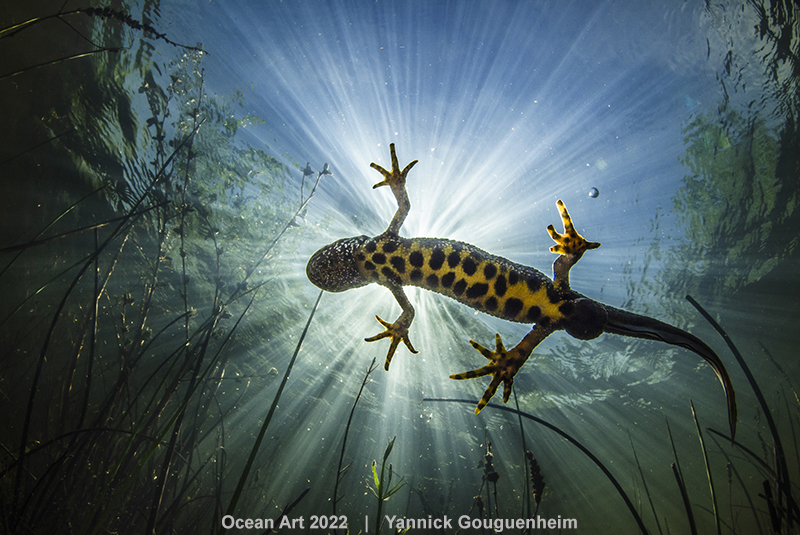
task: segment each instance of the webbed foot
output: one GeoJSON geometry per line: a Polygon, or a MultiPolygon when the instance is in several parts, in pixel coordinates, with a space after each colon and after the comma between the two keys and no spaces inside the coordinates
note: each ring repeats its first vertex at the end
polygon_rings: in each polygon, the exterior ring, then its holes
{"type": "Polygon", "coordinates": [[[492,351],[470,339],[470,344],[490,361],[487,365],[472,371],[451,375],[450,379],[461,380],[475,378],[487,375],[493,375],[492,380],[478,403],[474,413],[477,414],[482,410],[493,396],[501,382],[504,384],[503,401],[507,402],[511,392],[515,376],[530,354],[530,350],[526,346],[527,354],[522,347],[522,342],[508,352],[504,347],[500,335],[496,333],[496,350],[492,351]]]}
{"type": "Polygon", "coordinates": [[[400,170],[395,150],[395,143],[390,143],[390,150],[392,165],[392,170],[388,171],[376,163],[371,163],[370,166],[378,171],[384,176],[384,180],[374,185],[373,189],[386,185],[388,185],[393,188],[400,187],[404,188],[405,184],[406,176],[411,169],[419,160],[415,160],[411,162],[401,171],[400,170]]]}
{"type": "Polygon", "coordinates": [[[550,248],[550,252],[566,255],[579,257],[587,250],[598,248],[601,244],[597,242],[590,242],[577,233],[575,229],[570,216],[562,200],[558,200],[557,205],[565,229],[563,234],[557,233],[553,225],[549,225],[547,229],[551,237],[557,244],[550,248]]]}
{"type": "Polygon", "coordinates": [[[392,324],[385,321],[376,315],[376,319],[387,329],[376,335],[365,339],[365,341],[370,342],[376,341],[387,337],[391,337],[391,344],[385,362],[385,370],[388,371],[391,361],[400,342],[404,343],[411,353],[415,354],[419,352],[414,349],[408,338],[408,326],[400,319],[392,324]]]}

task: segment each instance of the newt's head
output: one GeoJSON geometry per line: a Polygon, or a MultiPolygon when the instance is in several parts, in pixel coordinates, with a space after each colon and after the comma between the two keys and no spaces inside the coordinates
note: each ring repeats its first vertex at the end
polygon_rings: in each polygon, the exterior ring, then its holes
{"type": "Polygon", "coordinates": [[[341,239],[318,250],[308,261],[306,271],[308,279],[315,285],[323,290],[333,292],[341,292],[346,290],[363,286],[369,282],[359,273],[356,256],[356,251],[370,238],[363,235],[356,237],[341,239]]]}

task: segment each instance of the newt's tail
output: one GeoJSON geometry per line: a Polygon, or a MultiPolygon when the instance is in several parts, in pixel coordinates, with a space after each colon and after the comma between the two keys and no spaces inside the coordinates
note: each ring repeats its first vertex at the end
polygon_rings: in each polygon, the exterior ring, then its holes
{"type": "Polygon", "coordinates": [[[652,318],[631,313],[605,305],[608,318],[603,332],[638,338],[661,341],[688,349],[699,355],[712,367],[723,386],[727,399],[729,423],[731,432],[731,438],[735,437],[737,418],[737,410],[734,389],[723,363],[713,350],[697,337],[678,328],[652,318]]]}

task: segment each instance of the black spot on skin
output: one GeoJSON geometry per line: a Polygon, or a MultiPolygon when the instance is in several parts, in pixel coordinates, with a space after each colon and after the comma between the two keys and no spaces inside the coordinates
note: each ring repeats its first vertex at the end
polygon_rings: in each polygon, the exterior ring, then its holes
{"type": "Polygon", "coordinates": [[[409,277],[412,282],[416,282],[422,280],[423,276],[423,275],[422,271],[418,269],[413,269],[415,270],[412,270],[409,277]]]}
{"type": "Polygon", "coordinates": [[[523,307],[523,303],[520,299],[514,298],[510,298],[505,302],[504,309],[504,315],[513,318],[517,316],[523,307]]]}
{"type": "Polygon", "coordinates": [[[400,256],[392,256],[390,260],[391,265],[393,266],[398,273],[403,274],[405,271],[405,259],[400,256]]]}
{"type": "Polygon", "coordinates": [[[552,303],[556,303],[560,301],[561,297],[558,291],[553,287],[548,287],[547,290],[547,294],[548,300],[552,303]]]}
{"type": "Polygon", "coordinates": [[[459,264],[460,260],[460,256],[458,252],[453,252],[449,254],[447,258],[448,264],[450,268],[454,268],[459,264]]]}
{"type": "Polygon", "coordinates": [[[386,253],[391,253],[398,249],[398,243],[394,241],[387,241],[382,245],[382,250],[386,253]]]}
{"type": "Polygon", "coordinates": [[[490,280],[496,276],[497,272],[498,271],[496,266],[495,265],[491,263],[487,263],[485,267],[484,268],[484,275],[488,281],[489,280],[490,280]]]}
{"type": "Polygon", "coordinates": [[[448,288],[452,285],[455,279],[455,273],[453,272],[448,272],[441,277],[441,283],[443,287],[448,288]]]}
{"type": "Polygon", "coordinates": [[[382,253],[375,253],[372,257],[372,261],[376,264],[385,264],[386,262],[386,256],[382,253]]]}
{"type": "Polygon", "coordinates": [[[512,285],[518,284],[517,283],[519,279],[518,274],[514,271],[513,270],[509,272],[508,280],[509,284],[509,285],[514,286],[512,285]]]}
{"type": "Polygon", "coordinates": [[[371,277],[373,280],[377,280],[379,279],[379,275],[377,271],[375,271],[371,273],[371,277]]]}
{"type": "Polygon", "coordinates": [[[490,312],[495,310],[497,308],[498,304],[497,299],[493,296],[492,296],[488,298],[484,304],[485,309],[490,312]]]}
{"type": "Polygon", "coordinates": [[[548,316],[543,316],[538,322],[538,324],[544,327],[545,327],[549,326],[551,322],[551,318],[548,316]]]}
{"type": "Polygon", "coordinates": [[[529,310],[526,316],[527,320],[532,323],[537,322],[541,315],[541,309],[537,306],[532,306],[529,310]]]}
{"type": "Polygon", "coordinates": [[[499,275],[495,281],[494,286],[495,292],[499,298],[505,295],[507,288],[506,281],[506,277],[503,275],[499,275]]]}
{"type": "Polygon", "coordinates": [[[399,276],[388,267],[382,267],[381,273],[389,280],[397,284],[401,283],[399,276]]]}
{"type": "Polygon", "coordinates": [[[413,251],[409,256],[409,263],[414,267],[421,268],[424,264],[424,258],[422,253],[418,251],[413,251]]]}
{"type": "Polygon", "coordinates": [[[463,279],[459,279],[455,284],[453,287],[453,292],[456,296],[460,296],[464,291],[466,288],[467,284],[465,280],[463,279]]]}
{"type": "Polygon", "coordinates": [[[541,286],[541,281],[537,278],[531,278],[526,281],[528,287],[531,292],[537,292],[541,286]]]}
{"type": "Polygon", "coordinates": [[[468,257],[464,259],[462,264],[462,268],[467,275],[470,276],[474,275],[477,269],[477,264],[472,257],[468,257]]]}
{"type": "Polygon", "coordinates": [[[440,248],[435,248],[432,253],[429,261],[429,265],[431,269],[435,271],[441,268],[444,262],[445,258],[444,252],[440,248]]]}
{"type": "Polygon", "coordinates": [[[365,263],[365,268],[370,271],[375,270],[376,266],[372,262],[368,261],[366,262],[365,263]]]}
{"type": "Polygon", "coordinates": [[[356,256],[357,260],[360,261],[364,261],[366,257],[365,256],[363,253],[358,253],[356,256]]]}
{"type": "Polygon", "coordinates": [[[433,274],[430,274],[426,279],[426,285],[433,288],[434,287],[438,286],[439,281],[437,275],[433,274]]]}
{"type": "Polygon", "coordinates": [[[570,315],[574,309],[574,303],[569,301],[563,303],[559,306],[559,310],[562,314],[566,315],[570,315]]]}
{"type": "Polygon", "coordinates": [[[467,297],[472,299],[484,296],[488,291],[488,284],[484,283],[476,283],[469,287],[466,294],[467,297]]]}
{"type": "Polygon", "coordinates": [[[365,246],[365,250],[370,253],[374,253],[376,250],[376,243],[373,241],[369,241],[365,246]]]}

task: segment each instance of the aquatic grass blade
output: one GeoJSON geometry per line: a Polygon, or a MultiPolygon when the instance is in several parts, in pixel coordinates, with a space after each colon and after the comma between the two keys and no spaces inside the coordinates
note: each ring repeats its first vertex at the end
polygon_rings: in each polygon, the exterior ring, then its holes
{"type": "MultiPolygon", "coordinates": [[[[97,520],[90,526],[84,526],[80,532],[95,535],[101,528],[110,515],[114,513],[117,505],[123,498],[130,487],[134,482],[137,476],[146,465],[170,430],[171,427],[179,417],[188,403],[189,396],[182,401],[173,414],[165,423],[161,432],[154,440],[154,445],[144,452],[135,468],[127,476],[127,480],[118,488],[112,491],[110,487],[115,477],[110,479],[105,488],[100,494],[106,494],[110,492],[112,497],[107,506],[100,511],[97,520]]],[[[228,334],[225,342],[219,349],[213,360],[207,364],[194,388],[197,389],[213,367],[221,351],[251,307],[255,299],[254,293],[253,298],[239,317],[237,322],[228,334]]],[[[121,455],[116,466],[114,474],[118,472],[123,461],[125,455],[121,455]]],[[[126,452],[130,449],[132,443],[129,443],[126,452]]],[[[139,424],[141,428],[145,424],[139,424]]],[[[202,328],[197,331],[202,332],[202,328]]]]}
{"type": "MultiPolygon", "coordinates": [[[[238,482],[235,490],[228,507],[226,514],[233,516],[240,497],[243,491],[245,483],[254,463],[259,449],[277,406],[305,337],[307,333],[321,299],[323,291],[320,291],[308,319],[304,329],[299,339],[293,355],[285,372],[264,422],[260,430],[238,482]]],[[[226,532],[226,528],[220,528],[219,533],[221,535],[226,532]]]]}
{"type": "MultiPolygon", "coordinates": [[[[745,360],[727,333],[700,304],[689,295],[685,297],[721,336],[735,357],[746,377],[754,393],[767,421],[768,426],[773,439],[776,456],[776,466],[778,493],[778,503],[782,505],[784,496],[788,510],[798,512],[798,506],[791,494],[791,484],[782,443],[776,424],[765,398],[757,382],[745,360]]],[[[790,526],[792,525],[793,515],[788,515],[790,526]]]]}
{"type": "Polygon", "coordinates": [[[642,481],[645,492],[652,511],[660,534],[663,534],[656,510],[644,475],[644,472],[639,461],[632,439],[630,432],[630,430],[628,430],[629,439],[634,457],[635,462],[642,481]]]}
{"type": "Polygon", "coordinates": [[[687,520],[690,526],[691,531],[693,535],[697,534],[696,526],[692,509],[684,483],[683,475],[680,465],[674,440],[669,423],[668,419],[665,415],[665,420],[670,441],[675,461],[671,465],[672,469],[682,497],[687,516],[687,520]]]}
{"type": "MultiPolygon", "coordinates": [[[[778,476],[773,468],[769,464],[750,448],[737,441],[733,441],[731,444],[745,453],[763,469],[771,478],[777,482],[778,476]]],[[[706,428],[709,432],[717,435],[729,441],[730,439],[727,435],[712,428],[706,428]]]]}
{"type": "MultiPolygon", "coordinates": [[[[741,489],[748,503],[749,509],[753,514],[754,519],[759,535],[763,535],[763,531],[757,509],[753,501],[752,497],[745,484],[740,473],[725,450],[721,447],[720,443],[715,436],[711,436],[711,438],[725,458],[734,476],[735,475],[741,489]]],[[[715,433],[717,432],[707,428],[708,431],[715,433]]],[[[734,518],[732,511],[730,517],[734,518]]]]}
{"type": "Polygon", "coordinates": [[[0,80],[13,77],[39,68],[57,64],[60,63],[93,55],[104,52],[119,52],[125,49],[123,48],[104,48],[102,49],[96,50],[70,55],[47,62],[31,66],[9,73],[0,76],[0,80]]]}
{"type": "Polygon", "coordinates": [[[702,433],[693,403],[690,401],[691,409],[702,451],[712,500],[713,512],[717,534],[721,535],[721,527],[716,496],[710,464],[702,433]]]}
{"type": "Polygon", "coordinates": [[[164,202],[149,207],[139,211],[98,223],[82,227],[49,237],[31,241],[19,245],[11,246],[0,249],[0,254],[16,251],[22,251],[29,248],[41,245],[91,230],[96,230],[116,222],[128,220],[132,217],[139,216],[158,208],[166,206],[169,202],[164,202]]]}
{"type": "Polygon", "coordinates": [[[691,535],[697,535],[697,530],[691,505],[685,486],[682,476],[679,471],[679,469],[676,465],[676,463],[672,463],[671,467],[682,497],[690,529],[691,535]]]}
{"type": "MultiPolygon", "coordinates": [[[[361,385],[352,406],[348,420],[345,429],[341,452],[336,475],[334,487],[332,503],[333,511],[333,515],[336,516],[336,507],[339,500],[338,493],[338,489],[340,481],[346,468],[342,468],[349,431],[356,406],[360,398],[372,372],[377,368],[376,359],[374,357],[371,363],[367,370],[361,385]]],[[[337,529],[333,529],[334,535],[337,533],[337,529]]]]}
{"type": "MultiPolygon", "coordinates": [[[[529,474],[530,467],[529,466],[527,452],[528,451],[526,443],[525,433],[522,416],[518,414],[518,421],[520,429],[521,442],[523,453],[525,491],[525,500],[522,505],[522,517],[526,516],[526,512],[531,512],[531,496],[532,492],[529,474]]],[[[519,412],[520,408],[516,392],[516,389],[513,393],[516,408],[519,412]]]]}
{"type": "MultiPolygon", "coordinates": [[[[105,185],[92,191],[65,209],[40,230],[33,238],[34,241],[39,238],[45,232],[63,218],[74,211],[76,207],[86,200],[109,186],[105,185]]],[[[0,276],[1,278],[20,256],[25,248],[21,248],[19,253],[0,271],[0,276]]],[[[8,252],[14,249],[6,247],[8,248],[0,249],[0,253],[8,252]]],[[[1,166],[6,162],[1,162],[0,165],[1,166]]]]}

